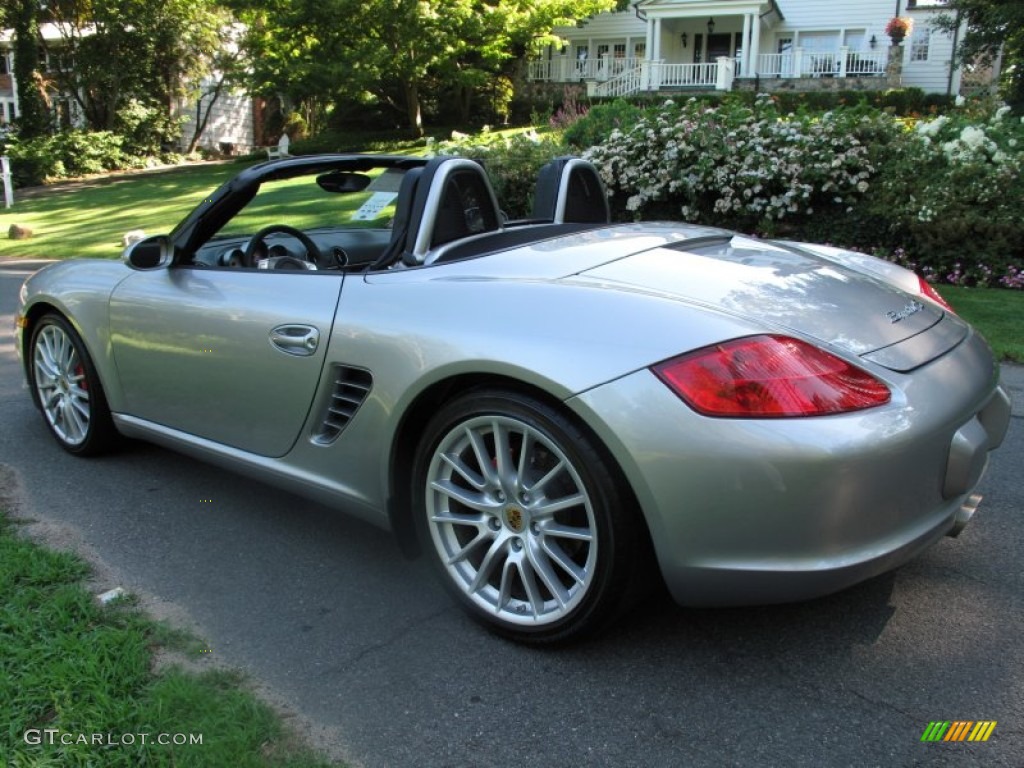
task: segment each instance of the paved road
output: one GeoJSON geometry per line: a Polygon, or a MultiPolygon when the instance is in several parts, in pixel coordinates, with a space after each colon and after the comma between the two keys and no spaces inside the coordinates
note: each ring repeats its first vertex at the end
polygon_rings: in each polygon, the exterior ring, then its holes
{"type": "Polygon", "coordinates": [[[98,460],[74,460],[55,447],[22,389],[9,334],[19,275],[0,267],[0,463],[15,468],[23,489],[23,512],[74,525],[126,585],[186,607],[219,657],[249,671],[326,730],[339,756],[362,766],[775,766],[1024,766],[1024,530],[1024,368],[1007,369],[1019,405],[1005,446],[989,468],[981,511],[959,540],[948,539],[897,572],[828,598],[797,605],[754,609],[682,610],[661,599],[596,642],[569,650],[536,652],[488,636],[461,615],[432,581],[423,563],[404,562],[387,534],[314,504],[150,446],[98,460]],[[991,741],[981,744],[921,744],[920,737],[929,720],[997,720],[991,741]]]}

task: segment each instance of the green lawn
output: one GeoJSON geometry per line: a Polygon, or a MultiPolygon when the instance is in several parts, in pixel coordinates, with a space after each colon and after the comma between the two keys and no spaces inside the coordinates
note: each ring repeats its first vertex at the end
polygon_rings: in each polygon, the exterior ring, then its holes
{"type": "Polygon", "coordinates": [[[294,740],[273,711],[247,690],[238,674],[218,668],[194,674],[174,665],[157,674],[152,671],[154,651],[159,646],[174,648],[183,658],[205,652],[202,643],[150,620],[124,599],[103,607],[81,585],[89,567],[75,555],[47,550],[20,537],[0,509],[0,722],[0,765],[13,767],[100,766],[107,768],[134,768],[138,766],[235,766],[241,768],[326,768],[331,765],[294,740]]]}
{"type": "Polygon", "coordinates": [[[148,234],[165,234],[214,189],[247,166],[243,163],[198,164],[156,173],[123,177],[110,181],[100,180],[84,188],[48,191],[29,198],[20,199],[15,189],[15,206],[0,213],[0,257],[72,258],[77,257],[117,258],[121,255],[123,234],[131,230],[142,229],[148,234]],[[35,234],[26,240],[9,240],[7,233],[12,223],[29,226],[35,234]]]}
{"type": "Polygon", "coordinates": [[[1024,291],[1000,289],[968,288],[949,286],[939,286],[940,292],[959,315],[980,330],[991,345],[999,359],[1024,363],[1024,291]]]}

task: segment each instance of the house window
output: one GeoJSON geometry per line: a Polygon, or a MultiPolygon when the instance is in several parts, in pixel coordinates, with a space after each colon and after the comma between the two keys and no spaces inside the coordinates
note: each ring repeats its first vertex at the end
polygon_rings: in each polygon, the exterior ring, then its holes
{"type": "Polygon", "coordinates": [[[585,61],[588,57],[588,45],[576,45],[576,59],[580,61],[585,61]]]}
{"type": "Polygon", "coordinates": [[[927,27],[923,27],[915,30],[912,34],[910,46],[910,62],[925,62],[929,60],[930,52],[930,47],[931,29],[927,27]]]}
{"type": "Polygon", "coordinates": [[[621,59],[626,57],[626,43],[616,44],[613,47],[613,54],[614,58],[621,59]]]}
{"type": "Polygon", "coordinates": [[[799,38],[799,44],[806,52],[821,53],[831,53],[837,51],[839,47],[839,32],[801,32],[799,38]]]}
{"type": "Polygon", "coordinates": [[[844,37],[844,45],[851,51],[860,51],[864,49],[865,37],[865,32],[862,28],[858,30],[846,30],[844,37]]]}
{"type": "Polygon", "coordinates": [[[839,62],[835,59],[840,46],[841,37],[839,31],[799,32],[798,45],[803,48],[804,54],[802,60],[801,72],[797,73],[799,76],[826,77],[834,76],[839,67],[839,62]]]}
{"type": "Polygon", "coordinates": [[[703,34],[698,33],[694,35],[694,46],[693,63],[701,63],[703,60],[703,34]]]}
{"type": "Polygon", "coordinates": [[[10,74],[11,70],[9,61],[8,54],[4,53],[0,56],[0,74],[10,74]]]}
{"type": "Polygon", "coordinates": [[[597,57],[599,60],[603,60],[604,56],[609,53],[610,47],[608,44],[599,44],[597,47],[597,57]]]}
{"type": "Polygon", "coordinates": [[[646,54],[646,42],[638,42],[634,44],[633,49],[634,57],[637,59],[644,59],[646,54]]]}

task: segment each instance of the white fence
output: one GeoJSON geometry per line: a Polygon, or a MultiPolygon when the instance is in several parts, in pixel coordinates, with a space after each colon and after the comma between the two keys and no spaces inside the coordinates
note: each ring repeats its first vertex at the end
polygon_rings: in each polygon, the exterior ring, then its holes
{"type": "MultiPolygon", "coordinates": [[[[616,57],[606,54],[599,59],[574,59],[568,55],[528,62],[528,77],[534,81],[557,82],[574,82],[587,81],[592,94],[598,96],[622,96],[642,90],[691,87],[730,90],[734,76],[748,76],[742,72],[740,60],[724,59],[708,63],[673,63],[661,61],[648,61],[631,57],[616,57]]],[[[758,54],[754,73],[750,76],[787,78],[806,77],[881,77],[885,75],[888,51],[853,52],[844,47],[834,52],[811,52],[796,48],[789,52],[758,54]]]]}
{"type": "Polygon", "coordinates": [[[757,58],[756,74],[760,77],[847,77],[884,76],[887,62],[888,51],[852,52],[845,48],[835,52],[807,52],[798,48],[786,53],[760,54],[757,58]]]}
{"type": "Polygon", "coordinates": [[[610,54],[605,54],[599,58],[575,59],[569,56],[556,56],[549,59],[535,60],[528,63],[527,75],[530,80],[548,82],[574,82],[590,80],[605,81],[615,78],[627,71],[637,68],[642,60],[632,57],[616,57],[610,54]]]}

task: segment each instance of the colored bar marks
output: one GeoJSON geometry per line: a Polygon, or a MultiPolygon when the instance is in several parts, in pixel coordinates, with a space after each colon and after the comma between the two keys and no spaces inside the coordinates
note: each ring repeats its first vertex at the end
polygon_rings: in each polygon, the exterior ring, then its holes
{"type": "Polygon", "coordinates": [[[987,741],[991,735],[998,721],[980,721],[975,727],[968,738],[969,741],[987,741]]]}
{"type": "Polygon", "coordinates": [[[979,742],[988,740],[998,721],[931,721],[925,729],[919,741],[926,742],[955,742],[970,741],[979,742]]]}
{"type": "Polygon", "coordinates": [[[921,738],[921,741],[940,741],[951,724],[949,721],[933,721],[930,722],[921,738]]]}

